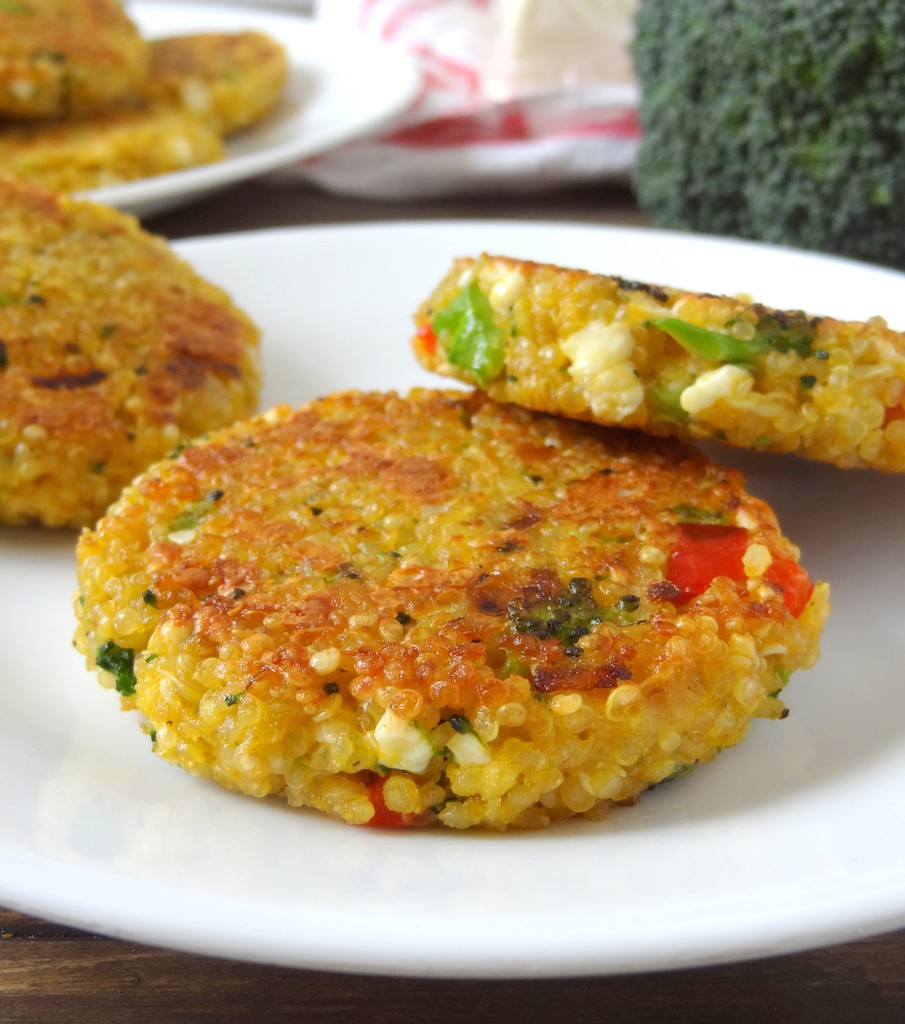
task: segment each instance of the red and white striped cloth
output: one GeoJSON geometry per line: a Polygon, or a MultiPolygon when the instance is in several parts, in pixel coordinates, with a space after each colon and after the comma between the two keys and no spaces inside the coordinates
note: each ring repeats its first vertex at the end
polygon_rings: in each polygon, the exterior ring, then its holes
{"type": "MultiPolygon", "coordinates": [[[[413,106],[388,130],[303,162],[296,170],[323,188],[340,193],[384,199],[428,198],[465,192],[531,191],[588,181],[625,179],[633,167],[640,133],[637,117],[637,92],[624,51],[619,59],[617,40],[611,78],[599,68],[569,77],[571,65],[564,63],[565,74],[554,83],[540,74],[531,82],[531,69],[507,63],[499,48],[499,3],[492,0],[329,0],[323,7],[327,20],[341,10],[346,17],[342,30],[360,32],[413,55],[422,70],[422,89],[413,106]]],[[[586,0],[556,0],[573,6],[586,0]]]]}

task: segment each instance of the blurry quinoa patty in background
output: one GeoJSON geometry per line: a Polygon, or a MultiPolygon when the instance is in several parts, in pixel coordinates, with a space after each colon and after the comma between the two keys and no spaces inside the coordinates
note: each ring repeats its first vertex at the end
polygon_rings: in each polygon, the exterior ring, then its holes
{"type": "Polygon", "coordinates": [[[203,280],[160,239],[143,231],[132,217],[98,205],[57,197],[38,187],[0,180],[0,523],[38,522],[53,526],[91,524],[135,474],[193,436],[248,414],[256,407],[259,388],[258,330],[221,289],[203,280]]]}
{"type": "Polygon", "coordinates": [[[28,123],[10,121],[0,126],[0,173],[59,192],[69,193],[101,188],[216,162],[225,156],[224,138],[259,121],[277,104],[285,88],[289,65],[282,45],[264,34],[250,31],[177,36],[151,40],[147,74],[114,109],[78,117],[28,123]]]}
{"type": "Polygon", "coordinates": [[[9,0],[0,4],[0,118],[55,118],[93,113],[116,104],[134,92],[147,72],[148,46],[117,0],[9,0]]]}
{"type": "Polygon", "coordinates": [[[499,405],[480,393],[420,390],[408,395],[347,392],[292,410],[283,406],[201,440],[143,474],[78,545],[77,645],[104,682],[145,715],[153,751],[182,768],[259,798],[274,794],[356,824],[539,827],[566,816],[599,814],[741,740],[751,717],[783,717],[779,693],[794,670],[813,665],[828,605],[826,585],[812,584],[766,504],[746,494],[741,476],[676,443],[499,405]]]}
{"type": "Polygon", "coordinates": [[[91,117],[75,118],[51,123],[7,126],[0,130],[0,174],[39,185],[56,192],[68,193],[105,187],[215,162],[224,158],[224,147],[220,135],[192,111],[157,104],[126,107],[91,117]]]}
{"type": "Polygon", "coordinates": [[[288,61],[285,50],[276,40],[261,32],[248,31],[233,33],[206,33],[167,37],[153,40],[150,45],[149,75],[141,94],[147,100],[191,110],[221,134],[228,135],[257,121],[276,105],[283,92],[288,74],[288,61]]]}
{"type": "Polygon", "coordinates": [[[800,311],[779,311],[758,303],[497,256],[457,260],[416,315],[415,355],[426,368],[483,387],[492,397],[543,411],[690,440],[716,439],[737,447],[795,454],[846,468],[865,467],[905,473],[905,335],[890,329],[879,316],[865,323],[841,321],[800,311]]]}

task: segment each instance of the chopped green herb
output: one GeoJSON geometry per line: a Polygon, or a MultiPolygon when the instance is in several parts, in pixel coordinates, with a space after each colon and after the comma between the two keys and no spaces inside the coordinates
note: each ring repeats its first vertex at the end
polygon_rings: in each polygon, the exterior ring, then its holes
{"type": "Polygon", "coordinates": [[[647,390],[648,400],[653,412],[660,417],[683,423],[689,419],[689,413],[682,407],[680,402],[681,394],[684,389],[684,385],[664,385],[660,386],[652,386],[647,390]]]}
{"type": "Polygon", "coordinates": [[[408,625],[414,621],[413,617],[404,611],[400,611],[395,617],[398,622],[403,625],[408,625]]]}
{"type": "Polygon", "coordinates": [[[92,464],[91,472],[96,475],[102,475],[106,470],[106,463],[102,461],[99,461],[92,464]]]}
{"type": "Polygon", "coordinates": [[[33,12],[30,6],[18,0],[0,0],[0,10],[12,14],[31,14],[33,12]]]}
{"type": "Polygon", "coordinates": [[[145,658],[145,663],[150,663],[157,659],[159,655],[155,653],[148,653],[145,658]]]}
{"type": "Polygon", "coordinates": [[[722,524],[724,520],[724,516],[722,512],[718,510],[705,510],[689,504],[681,503],[670,508],[670,511],[674,513],[680,522],[722,524]]]}
{"type": "Polygon", "coordinates": [[[6,344],[0,339],[0,369],[5,369],[8,365],[8,354],[6,344]]]}
{"type": "Polygon", "coordinates": [[[99,332],[100,339],[106,339],[112,336],[117,331],[117,324],[105,324],[100,327],[99,332]]]}
{"type": "Polygon", "coordinates": [[[155,729],[151,728],[149,731],[149,736],[152,744],[156,744],[157,733],[155,729]]]}
{"type": "Polygon", "coordinates": [[[710,361],[727,363],[754,363],[767,349],[767,343],[758,341],[757,335],[749,341],[743,341],[722,332],[705,329],[675,318],[669,317],[650,321],[650,325],[661,329],[688,351],[710,361]]]}
{"type": "Polygon", "coordinates": [[[225,698],[225,704],[228,706],[234,706],[240,699],[242,695],[241,691],[233,694],[229,695],[225,698]]]}
{"type": "Polygon", "coordinates": [[[440,814],[442,811],[448,804],[461,802],[461,798],[453,794],[448,794],[441,802],[430,807],[431,812],[435,814],[440,814]]]}
{"type": "Polygon", "coordinates": [[[321,507],[311,506],[310,510],[313,516],[318,516],[322,514],[323,510],[321,507]]]}
{"type": "Polygon", "coordinates": [[[789,670],[782,667],[777,667],[775,670],[777,676],[780,682],[780,686],[768,694],[769,697],[774,698],[778,697],[790,679],[791,673],[789,670]]]}
{"type": "Polygon", "coordinates": [[[246,591],[244,589],[237,587],[232,592],[230,597],[234,600],[238,600],[245,595],[246,591]]]}
{"type": "Polygon", "coordinates": [[[661,780],[661,784],[667,782],[673,781],[686,775],[694,768],[696,762],[694,762],[677,764],[673,770],[665,779],[661,780]]]}
{"type": "Polygon", "coordinates": [[[531,677],[531,667],[529,663],[508,651],[505,653],[505,659],[500,671],[500,678],[505,679],[513,675],[518,675],[530,679],[531,677]]]}
{"type": "Polygon", "coordinates": [[[781,352],[793,352],[803,359],[810,355],[814,334],[814,321],[803,312],[795,312],[773,311],[760,317],[756,325],[756,338],[771,349],[781,352]]]}
{"type": "Polygon", "coordinates": [[[457,714],[452,714],[448,719],[450,726],[458,733],[465,735],[473,735],[478,736],[470,720],[465,716],[457,714]]]}
{"type": "Polygon", "coordinates": [[[151,589],[147,589],[142,595],[143,602],[153,608],[157,608],[157,596],[151,589]]]}
{"type": "Polygon", "coordinates": [[[755,334],[748,340],[741,340],[721,331],[708,330],[671,317],[649,321],[650,325],[660,328],[691,353],[713,362],[752,364],[768,351],[773,350],[783,353],[792,352],[802,358],[810,356],[814,333],[814,323],[805,313],[773,311],[762,314],[755,325],[755,334]]]}
{"type": "Polygon", "coordinates": [[[223,496],[223,492],[218,490],[211,492],[200,500],[189,505],[168,524],[169,533],[193,529],[212,512],[215,505],[223,496]]]}
{"type": "Polygon", "coordinates": [[[800,382],[800,387],[804,390],[808,390],[816,384],[817,378],[813,375],[809,374],[807,375],[803,375],[799,378],[800,382]]]}
{"type": "Polygon", "coordinates": [[[493,322],[491,305],[475,281],[465,288],[445,307],[434,316],[432,326],[438,337],[444,339],[447,357],[451,363],[466,370],[481,384],[486,384],[501,373],[504,363],[504,346],[503,333],[493,322]]]}
{"type": "Polygon", "coordinates": [[[335,682],[326,682],[322,688],[324,693],[331,695],[339,692],[339,685],[335,682]]]}
{"type": "Polygon", "coordinates": [[[132,696],[135,692],[136,678],[134,670],[134,650],[121,647],[111,640],[106,642],[97,650],[96,663],[98,667],[114,675],[116,690],[124,696],[132,696]]]}

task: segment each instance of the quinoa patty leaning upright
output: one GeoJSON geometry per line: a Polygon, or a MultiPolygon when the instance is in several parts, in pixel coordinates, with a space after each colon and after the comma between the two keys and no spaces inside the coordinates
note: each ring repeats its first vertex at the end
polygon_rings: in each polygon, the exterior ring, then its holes
{"type": "Polygon", "coordinates": [[[415,354],[424,367],[480,386],[497,399],[548,412],[690,440],[718,439],[736,447],[795,454],[841,466],[905,472],[905,335],[892,330],[878,317],[865,323],[840,321],[799,311],[780,311],[752,302],[497,256],[457,260],[416,314],[415,354]]]}
{"type": "Polygon", "coordinates": [[[159,238],[144,232],[133,217],[95,204],[58,197],[37,187],[0,179],[0,522],[78,526],[92,523],[138,472],[196,434],[231,423],[256,408],[260,380],[257,328],[220,288],[202,279],[159,238]]]}
{"type": "Polygon", "coordinates": [[[210,436],[146,471],[78,544],[77,645],[104,683],[145,716],[151,749],[164,759],[254,797],[274,794],[356,824],[539,827],[572,815],[600,815],[657,783],[681,774],[742,738],[752,717],[782,718],[781,692],[793,671],[813,665],[828,604],[826,584],[812,583],[767,505],[745,493],[743,478],[679,444],[497,404],[480,393],[417,391],[410,394],[342,392],[293,410],[283,406],[210,436]]]}

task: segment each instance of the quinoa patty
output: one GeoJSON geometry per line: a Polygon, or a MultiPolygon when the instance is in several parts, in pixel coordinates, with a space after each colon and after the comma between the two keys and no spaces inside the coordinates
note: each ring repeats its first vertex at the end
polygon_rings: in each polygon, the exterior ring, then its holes
{"type": "Polygon", "coordinates": [[[0,522],[80,525],[93,522],[133,476],[185,440],[249,414],[255,408],[259,387],[258,330],[222,290],[200,278],[159,239],[143,231],[133,217],[94,204],[57,197],[37,187],[0,180],[0,522]]]}
{"type": "Polygon", "coordinates": [[[905,335],[889,329],[882,319],[850,323],[797,311],[780,311],[734,298],[697,293],[503,257],[485,255],[457,261],[416,314],[415,355],[426,368],[484,387],[494,398],[549,412],[686,439],[718,439],[737,447],[797,454],[845,468],[866,467],[895,472],[905,472],[905,335]]]}
{"type": "Polygon", "coordinates": [[[124,12],[118,0],[9,0],[0,5],[0,117],[25,118],[56,118],[91,113],[114,105],[133,93],[147,72],[148,47],[137,28],[124,12]]]}
{"type": "Polygon", "coordinates": [[[205,123],[226,136],[259,120],[274,107],[282,95],[288,75],[288,62],[285,50],[276,40],[261,32],[246,31],[233,33],[204,33],[154,39],[150,45],[150,70],[141,94],[148,100],[187,109],[204,119],[205,123]]]}
{"type": "Polygon", "coordinates": [[[201,440],[143,474],[78,545],[77,646],[127,707],[143,712],[154,752],[181,767],[256,797],[274,794],[356,824],[536,827],[576,814],[597,815],[741,740],[751,717],[783,717],[779,693],[794,670],[812,665],[828,604],[825,584],[812,585],[767,505],[745,493],[741,476],[678,444],[496,404],[481,393],[418,390],[407,396],[348,391],[294,410],[283,406],[201,440]]]}
{"type": "Polygon", "coordinates": [[[77,118],[44,124],[12,125],[0,129],[0,174],[39,185],[56,192],[68,193],[105,187],[219,161],[224,155],[222,136],[192,111],[156,104],[138,104],[91,117],[77,118]]]}

